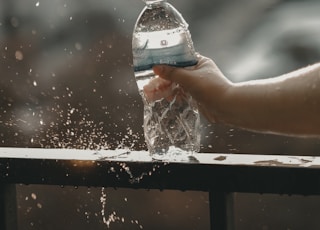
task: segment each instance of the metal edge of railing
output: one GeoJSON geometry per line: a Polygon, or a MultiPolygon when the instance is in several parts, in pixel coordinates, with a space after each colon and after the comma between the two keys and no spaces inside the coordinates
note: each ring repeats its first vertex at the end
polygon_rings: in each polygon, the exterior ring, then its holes
{"type": "Polygon", "coordinates": [[[1,228],[13,230],[17,229],[15,222],[10,216],[16,216],[12,212],[15,201],[14,184],[35,184],[112,187],[117,187],[141,189],[164,189],[205,191],[209,192],[211,224],[211,229],[234,229],[233,222],[233,192],[291,194],[320,195],[320,158],[311,156],[256,155],[238,154],[203,153],[186,156],[174,156],[169,160],[155,160],[145,151],[112,150],[104,151],[65,149],[38,149],[16,148],[0,148],[0,203],[2,207],[0,214],[3,219],[1,228]]]}
{"type": "Polygon", "coordinates": [[[178,158],[168,161],[155,161],[146,152],[112,151],[101,151],[85,150],[47,149],[0,148],[0,183],[47,184],[83,186],[96,186],[153,189],[197,190],[202,191],[265,193],[315,195],[320,194],[320,157],[293,156],[224,154],[197,154],[184,158],[178,158]]]}

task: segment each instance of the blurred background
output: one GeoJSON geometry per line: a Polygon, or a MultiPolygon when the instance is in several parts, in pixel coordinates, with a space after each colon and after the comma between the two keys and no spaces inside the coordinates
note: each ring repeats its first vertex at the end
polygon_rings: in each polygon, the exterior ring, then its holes
{"type": "MultiPolygon", "coordinates": [[[[138,150],[146,150],[142,128],[142,103],[135,81],[132,67],[131,38],[134,24],[145,3],[139,0],[30,0],[0,0],[0,146],[22,147],[102,149],[128,148],[138,150]]],[[[170,0],[181,13],[189,24],[196,51],[213,59],[229,79],[236,82],[253,79],[273,77],[319,61],[320,57],[320,2],[316,0],[262,0],[258,1],[242,0],[208,0],[186,1],[170,0]]],[[[19,229],[107,229],[100,212],[103,208],[107,219],[111,215],[119,217],[109,225],[109,229],[209,229],[209,217],[208,194],[199,192],[159,191],[146,191],[121,189],[83,188],[25,185],[18,185],[19,229]],[[100,198],[105,193],[107,200],[106,205],[102,205],[100,198]]],[[[319,229],[320,198],[294,196],[235,194],[235,217],[236,229],[319,229]]],[[[202,118],[202,152],[221,152],[228,153],[312,155],[320,155],[320,140],[277,136],[269,134],[259,134],[221,125],[211,125],[202,118]]]]}

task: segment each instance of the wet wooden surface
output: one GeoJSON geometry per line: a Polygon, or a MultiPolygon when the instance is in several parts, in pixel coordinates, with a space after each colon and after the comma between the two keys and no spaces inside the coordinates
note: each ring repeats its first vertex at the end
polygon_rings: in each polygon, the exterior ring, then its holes
{"type": "Polygon", "coordinates": [[[145,151],[112,150],[95,151],[91,150],[56,149],[13,148],[0,148],[0,183],[5,184],[19,183],[26,184],[45,184],[83,186],[95,186],[152,189],[171,189],[228,192],[238,192],[292,194],[302,194],[311,195],[320,194],[320,157],[272,155],[221,154],[199,153],[189,156],[172,156],[170,160],[163,161],[155,160],[145,151]]]}

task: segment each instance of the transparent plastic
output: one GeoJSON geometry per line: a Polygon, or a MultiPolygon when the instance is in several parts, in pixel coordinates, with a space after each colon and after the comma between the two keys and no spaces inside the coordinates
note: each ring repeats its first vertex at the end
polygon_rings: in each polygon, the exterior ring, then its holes
{"type": "Polygon", "coordinates": [[[141,71],[151,69],[153,65],[160,64],[167,64],[182,67],[191,66],[197,63],[196,53],[194,49],[190,33],[188,29],[188,25],[179,12],[171,5],[165,1],[162,0],[158,1],[146,1],[147,4],[141,13],[136,23],[133,34],[132,49],[133,47],[133,62],[135,71],[141,71]]]}
{"type": "Polygon", "coordinates": [[[132,42],[134,71],[137,84],[144,103],[144,132],[145,138],[149,152],[154,156],[159,158],[174,154],[199,152],[200,146],[199,115],[196,103],[193,101],[191,96],[178,85],[160,78],[153,73],[152,66],[160,64],[165,64],[180,67],[185,67],[197,64],[197,59],[190,33],[188,29],[188,25],[179,12],[170,4],[162,0],[149,1],[145,0],[146,4],[139,17],[134,28],[132,42]]]}

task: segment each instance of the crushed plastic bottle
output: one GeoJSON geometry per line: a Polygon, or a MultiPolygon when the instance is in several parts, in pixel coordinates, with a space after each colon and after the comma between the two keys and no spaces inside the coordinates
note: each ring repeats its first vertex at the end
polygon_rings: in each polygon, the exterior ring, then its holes
{"type": "Polygon", "coordinates": [[[145,138],[149,152],[156,158],[183,152],[191,153],[199,151],[200,147],[199,115],[196,103],[193,100],[189,93],[185,92],[180,86],[155,75],[152,69],[153,65],[164,64],[180,67],[185,67],[197,64],[197,57],[188,27],[188,25],[179,12],[170,4],[163,0],[145,0],[146,4],[137,21],[133,33],[132,45],[133,53],[133,62],[136,81],[144,103],[144,132],[145,138]]]}

